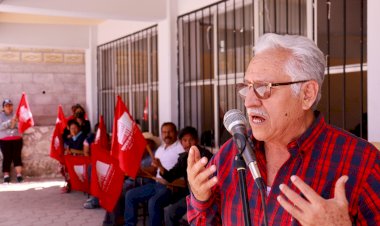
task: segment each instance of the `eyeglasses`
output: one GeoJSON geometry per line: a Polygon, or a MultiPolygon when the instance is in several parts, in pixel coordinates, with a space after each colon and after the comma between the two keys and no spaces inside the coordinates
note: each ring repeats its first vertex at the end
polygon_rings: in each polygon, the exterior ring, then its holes
{"type": "Polygon", "coordinates": [[[271,89],[272,87],[289,85],[293,84],[306,82],[310,80],[302,80],[300,81],[287,82],[279,83],[257,82],[249,82],[241,83],[237,84],[237,90],[240,96],[244,99],[245,99],[251,87],[253,90],[256,95],[259,99],[268,99],[271,95],[271,89]]]}

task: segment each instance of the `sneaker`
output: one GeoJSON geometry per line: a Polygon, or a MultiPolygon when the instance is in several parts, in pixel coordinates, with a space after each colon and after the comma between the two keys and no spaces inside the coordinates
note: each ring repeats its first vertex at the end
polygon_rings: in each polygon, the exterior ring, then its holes
{"type": "Polygon", "coordinates": [[[10,183],[10,177],[4,177],[4,183],[10,183]]]}
{"type": "Polygon", "coordinates": [[[21,183],[22,181],[23,183],[23,179],[24,180],[22,176],[17,176],[17,182],[21,183]]]}
{"type": "Polygon", "coordinates": [[[64,186],[61,190],[62,193],[70,193],[71,191],[71,184],[69,183],[67,183],[66,186],[64,186]]]}
{"type": "Polygon", "coordinates": [[[85,202],[83,205],[84,208],[87,209],[92,209],[99,208],[99,205],[96,205],[91,202],[85,202]]]}

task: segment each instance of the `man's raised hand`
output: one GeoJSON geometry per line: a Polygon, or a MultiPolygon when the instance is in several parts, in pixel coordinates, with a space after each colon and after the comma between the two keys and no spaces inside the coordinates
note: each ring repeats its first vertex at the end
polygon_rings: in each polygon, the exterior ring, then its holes
{"type": "Polygon", "coordinates": [[[187,162],[188,162],[187,169],[188,180],[190,185],[191,191],[195,198],[200,201],[207,201],[211,196],[211,189],[218,181],[216,176],[209,178],[216,170],[216,166],[212,165],[206,168],[207,161],[209,160],[205,157],[201,158],[198,148],[196,146],[192,146],[189,151],[187,162]]]}

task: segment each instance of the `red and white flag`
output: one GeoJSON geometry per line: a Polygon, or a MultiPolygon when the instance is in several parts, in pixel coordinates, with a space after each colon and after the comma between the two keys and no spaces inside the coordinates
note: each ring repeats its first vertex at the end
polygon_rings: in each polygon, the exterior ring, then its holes
{"type": "Polygon", "coordinates": [[[58,125],[60,133],[64,134],[63,133],[66,128],[67,124],[67,122],[68,122],[64,114],[63,109],[61,105],[59,105],[58,108],[58,110],[56,122],[56,126],[58,125]]]}
{"type": "Polygon", "coordinates": [[[101,115],[99,119],[98,129],[97,129],[95,138],[94,143],[97,145],[99,145],[105,149],[109,149],[109,142],[107,134],[106,126],[104,122],[103,116],[101,115]]]}
{"type": "Polygon", "coordinates": [[[143,136],[139,128],[129,113],[127,109],[120,96],[117,96],[117,103],[115,109],[113,128],[112,144],[111,149],[111,154],[114,158],[118,159],[121,170],[129,176],[135,178],[140,167],[140,163],[146,146],[146,141],[143,136]]]}
{"type": "Polygon", "coordinates": [[[82,191],[88,193],[89,193],[90,189],[88,167],[91,161],[90,157],[84,156],[79,156],[65,155],[64,157],[65,161],[65,165],[67,168],[69,175],[71,185],[73,190],[82,191]]]}
{"type": "Polygon", "coordinates": [[[124,174],[119,167],[118,160],[110,156],[109,151],[100,145],[94,143],[91,147],[91,160],[92,164],[91,181],[91,194],[94,196],[99,198],[99,202],[101,206],[109,212],[112,212],[120,196],[122,189],[124,178],[124,174]]]}
{"type": "Polygon", "coordinates": [[[62,164],[64,164],[64,157],[63,159],[64,148],[62,136],[65,128],[66,126],[66,119],[64,115],[63,110],[61,105],[58,106],[58,111],[56,123],[52,137],[51,144],[50,153],[50,157],[54,158],[62,164]]]}
{"type": "Polygon", "coordinates": [[[29,103],[28,105],[26,94],[22,92],[22,96],[18,107],[16,112],[16,116],[18,119],[18,128],[20,133],[23,133],[25,130],[34,125],[34,122],[32,114],[30,110],[29,103]]]}

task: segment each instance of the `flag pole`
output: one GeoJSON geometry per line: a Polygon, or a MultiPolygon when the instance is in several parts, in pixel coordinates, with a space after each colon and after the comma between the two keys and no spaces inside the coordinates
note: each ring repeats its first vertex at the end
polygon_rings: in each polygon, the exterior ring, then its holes
{"type": "Polygon", "coordinates": [[[147,148],[148,153],[152,159],[154,159],[154,155],[150,147],[148,146],[150,145],[146,145],[146,150],[147,148]]]}

